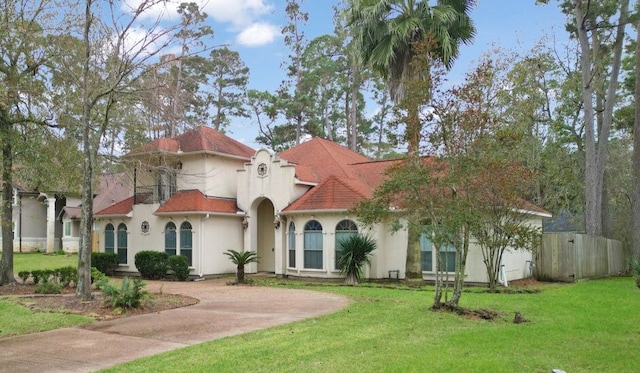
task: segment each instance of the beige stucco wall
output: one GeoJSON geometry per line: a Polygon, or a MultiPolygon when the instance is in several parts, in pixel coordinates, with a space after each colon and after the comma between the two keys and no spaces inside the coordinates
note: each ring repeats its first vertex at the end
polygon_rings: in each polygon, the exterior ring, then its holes
{"type": "Polygon", "coordinates": [[[198,154],[182,157],[181,161],[183,165],[181,170],[177,170],[177,186],[178,190],[184,190],[197,189],[201,191],[206,195],[211,196],[231,198],[235,198],[237,191],[237,170],[243,168],[244,161],[239,159],[229,158],[206,154],[198,154]]]}
{"type": "MultiPolygon", "coordinates": [[[[181,224],[186,221],[192,225],[192,258],[191,275],[216,275],[235,272],[235,268],[231,262],[223,253],[229,249],[242,250],[243,240],[243,234],[241,224],[241,216],[233,215],[229,216],[211,215],[169,215],[157,216],[152,213],[160,206],[156,204],[138,204],[133,207],[132,218],[102,219],[96,220],[94,229],[98,232],[100,252],[104,252],[104,228],[109,222],[117,229],[118,224],[123,223],[127,224],[128,240],[127,265],[120,265],[119,271],[136,272],[135,261],[135,253],[144,250],[165,251],[164,230],[167,223],[171,220],[179,230],[181,224]],[[141,226],[143,221],[148,221],[150,230],[146,233],[142,233],[141,226]]],[[[178,247],[179,245],[179,232],[178,234],[178,247]]]]}

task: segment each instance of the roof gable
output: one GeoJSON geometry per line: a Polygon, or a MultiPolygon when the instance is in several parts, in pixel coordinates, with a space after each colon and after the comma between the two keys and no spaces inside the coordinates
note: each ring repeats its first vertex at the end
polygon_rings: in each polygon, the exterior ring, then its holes
{"type": "Polygon", "coordinates": [[[180,151],[184,153],[195,152],[208,152],[249,159],[256,151],[248,146],[223,134],[215,129],[205,126],[200,126],[173,138],[167,138],[157,139],[141,147],[129,154],[156,152],[167,152],[176,153],[180,151]]]}
{"type": "Polygon", "coordinates": [[[345,210],[355,206],[355,204],[369,197],[371,189],[357,179],[347,179],[334,176],[330,176],[288,206],[283,210],[288,212],[295,211],[324,210],[345,210]]]}
{"type": "Polygon", "coordinates": [[[116,203],[100,211],[93,214],[98,217],[103,216],[125,216],[131,212],[133,207],[134,202],[134,198],[133,196],[121,201],[116,203]]]}
{"type": "Polygon", "coordinates": [[[320,182],[324,179],[330,176],[334,176],[352,178],[354,176],[349,165],[358,163],[371,161],[368,158],[334,142],[317,137],[312,139],[287,150],[279,154],[279,157],[286,160],[290,163],[298,165],[303,167],[296,167],[296,175],[300,180],[310,182],[320,182]]]}

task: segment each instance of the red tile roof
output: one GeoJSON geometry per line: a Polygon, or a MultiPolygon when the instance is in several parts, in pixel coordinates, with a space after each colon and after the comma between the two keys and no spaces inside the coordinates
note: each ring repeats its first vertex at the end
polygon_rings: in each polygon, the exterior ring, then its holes
{"type": "Polygon", "coordinates": [[[349,165],[357,163],[370,161],[367,157],[331,141],[316,137],[308,141],[298,145],[279,154],[279,157],[286,160],[291,163],[301,166],[296,168],[296,176],[303,181],[318,183],[330,176],[334,176],[351,178],[353,175],[349,165]]]}
{"type": "Polygon", "coordinates": [[[167,152],[174,153],[181,151],[185,153],[194,152],[208,152],[250,159],[255,154],[255,150],[231,138],[212,128],[204,126],[200,126],[196,128],[176,137],[169,139],[168,138],[156,139],[129,154],[134,155],[139,153],[160,152],[167,152]]]}
{"type": "Polygon", "coordinates": [[[238,212],[238,208],[235,199],[230,199],[210,197],[205,196],[200,190],[189,190],[177,193],[156,210],[154,214],[187,213],[221,213],[234,214],[238,212]]]}
{"type": "Polygon", "coordinates": [[[335,176],[329,176],[320,183],[284,209],[285,212],[296,211],[323,210],[345,210],[355,206],[355,204],[371,196],[371,189],[359,180],[355,179],[340,178],[335,176]]]}
{"type": "Polygon", "coordinates": [[[93,201],[93,212],[95,213],[103,210],[113,205],[114,203],[122,201],[129,197],[131,197],[133,193],[133,188],[131,178],[126,173],[122,172],[123,173],[105,174],[100,176],[96,190],[96,194],[93,201]]]}
{"type": "Polygon", "coordinates": [[[98,212],[94,213],[94,216],[100,217],[103,216],[124,216],[130,213],[132,210],[134,202],[134,198],[133,196],[114,204],[98,212]]]}

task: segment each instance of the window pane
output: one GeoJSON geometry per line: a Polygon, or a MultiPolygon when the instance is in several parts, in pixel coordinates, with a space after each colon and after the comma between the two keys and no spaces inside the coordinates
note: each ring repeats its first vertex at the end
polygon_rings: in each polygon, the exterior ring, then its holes
{"type": "Polygon", "coordinates": [[[111,224],[107,224],[107,225],[105,229],[105,252],[110,253],[114,253],[115,243],[114,226],[111,224]]]}
{"type": "Polygon", "coordinates": [[[176,227],[174,223],[170,222],[166,225],[164,235],[165,233],[165,252],[169,255],[176,255],[176,249],[177,245],[176,244],[177,240],[176,231],[176,227]]]}
{"type": "Polygon", "coordinates": [[[193,265],[192,264],[192,225],[188,222],[182,222],[180,229],[180,255],[187,256],[189,266],[193,265]]]}
{"type": "Polygon", "coordinates": [[[428,238],[426,233],[422,233],[420,237],[420,245],[421,255],[422,271],[433,271],[433,262],[432,243],[428,238]]]}
{"type": "Polygon", "coordinates": [[[127,228],[125,224],[121,224],[118,226],[117,241],[117,247],[118,259],[120,264],[127,264],[127,248],[128,244],[127,239],[127,228]]]}
{"type": "Polygon", "coordinates": [[[292,221],[289,226],[288,239],[289,257],[289,261],[288,266],[294,268],[296,267],[295,252],[296,248],[295,237],[295,225],[292,221]]]}
{"type": "Polygon", "coordinates": [[[323,240],[322,227],[320,223],[314,220],[312,220],[305,225],[304,240],[304,267],[306,268],[323,269],[323,240]]]}

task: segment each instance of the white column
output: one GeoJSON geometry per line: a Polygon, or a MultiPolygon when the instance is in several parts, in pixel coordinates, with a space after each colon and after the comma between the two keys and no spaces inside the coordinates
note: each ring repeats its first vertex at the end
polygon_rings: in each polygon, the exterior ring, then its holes
{"type": "Polygon", "coordinates": [[[55,196],[53,197],[48,197],[47,200],[47,237],[46,235],[47,240],[46,253],[53,253],[55,250],[55,214],[56,200],[55,196]]]}

